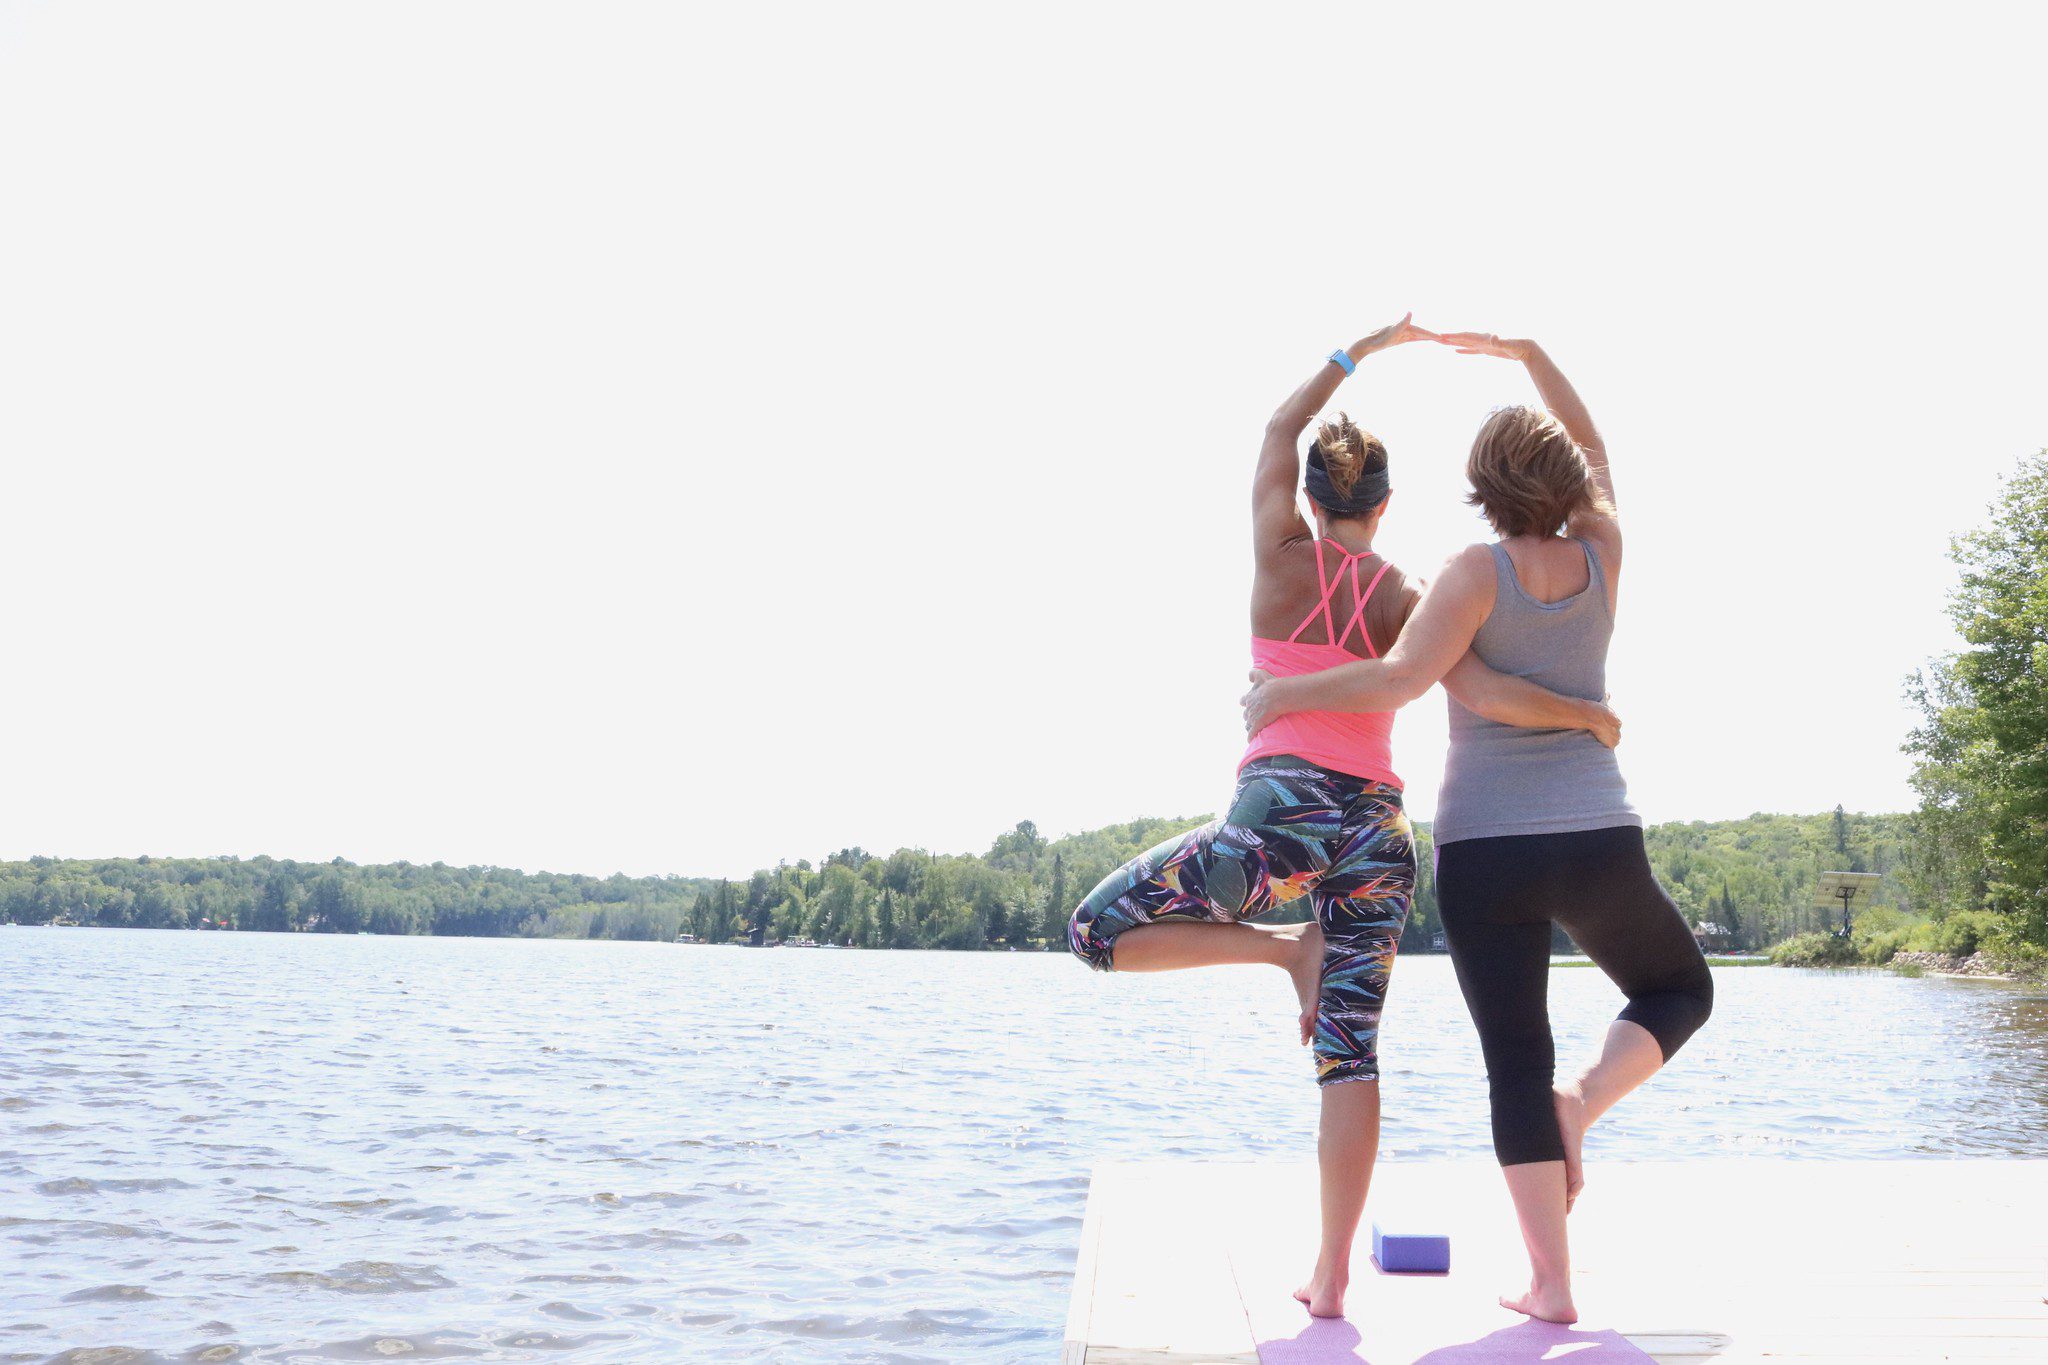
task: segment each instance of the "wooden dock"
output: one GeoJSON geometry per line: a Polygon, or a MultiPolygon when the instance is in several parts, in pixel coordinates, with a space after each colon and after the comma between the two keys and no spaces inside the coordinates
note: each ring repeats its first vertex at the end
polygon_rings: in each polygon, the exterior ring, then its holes
{"type": "Polygon", "coordinates": [[[1578,1331],[1534,1325],[1494,1304],[1498,1292],[1526,1284],[1526,1267],[1499,1171],[1488,1161],[1381,1163],[1370,1206],[1452,1236],[1450,1276],[1386,1276],[1376,1271],[1362,1230],[1345,1321],[1314,1321],[1288,1295],[1313,1264],[1316,1178],[1312,1165],[1108,1162],[1094,1168],[1061,1365],[1268,1365],[1336,1361],[1392,1365],[1558,1361],[1574,1364],[1647,1357],[1669,1365],[1745,1362],[2048,1361],[2048,1160],[1802,1161],[1756,1158],[1647,1163],[1594,1162],[1572,1223],[1578,1331]]]}

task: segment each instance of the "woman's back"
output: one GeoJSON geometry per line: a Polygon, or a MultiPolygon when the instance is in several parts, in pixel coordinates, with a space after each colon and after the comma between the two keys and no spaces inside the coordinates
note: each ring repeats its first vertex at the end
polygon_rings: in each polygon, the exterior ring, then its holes
{"type": "Polygon", "coordinates": [[[1354,658],[1380,657],[1390,649],[1418,596],[1403,572],[1368,548],[1356,557],[1334,541],[1304,537],[1260,565],[1254,579],[1251,606],[1252,635],[1257,639],[1338,645],[1354,658]],[[1364,613],[1356,611],[1361,594],[1366,600],[1364,613]]]}
{"type": "MultiPolygon", "coordinates": [[[[1585,731],[1520,729],[1485,720],[1450,698],[1450,743],[1435,829],[1436,841],[1594,829],[1642,823],[1631,805],[1614,753],[1585,731]]],[[[1599,552],[1587,541],[1556,542],[1576,547],[1576,558],[1544,545],[1539,553],[1523,555],[1533,582],[1525,586],[1506,546],[1490,545],[1496,571],[1495,601],[1471,646],[1487,666],[1563,694],[1596,701],[1606,695],[1605,664],[1613,627],[1612,603],[1599,552]]]]}
{"type": "MultiPolygon", "coordinates": [[[[1252,596],[1252,659],[1254,666],[1279,677],[1315,672],[1355,659],[1377,657],[1392,645],[1413,605],[1414,591],[1400,571],[1367,548],[1353,553],[1334,541],[1315,539],[1291,543],[1259,566],[1252,596]]],[[[1281,718],[1252,738],[1239,766],[1258,758],[1288,753],[1343,773],[1398,787],[1402,784],[1392,762],[1391,712],[1345,713],[1305,711],[1281,718]]]]}

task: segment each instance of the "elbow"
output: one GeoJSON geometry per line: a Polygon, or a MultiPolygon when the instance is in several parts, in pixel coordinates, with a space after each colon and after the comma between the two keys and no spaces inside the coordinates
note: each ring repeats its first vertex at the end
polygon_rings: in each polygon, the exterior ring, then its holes
{"type": "Polygon", "coordinates": [[[1340,693],[1332,691],[1328,708],[1356,712],[1389,712],[1398,710],[1427,690],[1432,680],[1418,679],[1408,672],[1385,666],[1384,661],[1355,665],[1361,671],[1346,680],[1340,693]]]}
{"type": "Polygon", "coordinates": [[[1426,676],[1413,666],[1395,664],[1388,667],[1382,683],[1393,706],[1397,708],[1419,699],[1437,680],[1426,676]]]}

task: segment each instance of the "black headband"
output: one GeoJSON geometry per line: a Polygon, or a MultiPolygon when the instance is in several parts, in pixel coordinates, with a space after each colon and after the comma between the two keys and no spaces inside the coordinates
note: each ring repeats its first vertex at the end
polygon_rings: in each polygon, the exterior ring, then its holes
{"type": "Polygon", "coordinates": [[[1312,442],[1309,451],[1304,485],[1311,499],[1334,516],[1350,518],[1367,516],[1391,493],[1390,472],[1385,463],[1362,470],[1348,497],[1339,494],[1331,480],[1319,442],[1312,442]]]}

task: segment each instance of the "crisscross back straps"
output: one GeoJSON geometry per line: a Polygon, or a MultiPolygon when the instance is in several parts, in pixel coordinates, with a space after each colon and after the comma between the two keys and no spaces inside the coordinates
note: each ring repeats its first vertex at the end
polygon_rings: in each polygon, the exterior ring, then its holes
{"type": "MultiPolygon", "coordinates": [[[[1288,638],[1289,643],[1295,643],[1303,631],[1307,629],[1319,613],[1323,615],[1327,640],[1334,636],[1334,624],[1331,606],[1331,598],[1335,584],[1326,574],[1323,553],[1324,540],[1318,539],[1314,544],[1319,585],[1319,600],[1288,638]]],[[[1340,562],[1339,573],[1341,582],[1342,565],[1340,562]]]]}
{"type": "Polygon", "coordinates": [[[1372,594],[1391,566],[1390,561],[1383,560],[1378,569],[1362,592],[1358,588],[1358,563],[1361,556],[1351,557],[1350,566],[1355,605],[1345,631],[1335,642],[1341,648],[1354,628],[1359,631],[1362,643],[1369,657],[1375,658],[1379,657],[1371,641],[1364,619],[1364,614],[1372,594]]]}
{"type": "Polygon", "coordinates": [[[1359,585],[1358,564],[1361,559],[1372,552],[1368,550],[1353,554],[1336,547],[1342,556],[1334,574],[1327,573],[1323,553],[1324,540],[1318,539],[1315,544],[1319,586],[1319,600],[1288,638],[1289,644],[1298,641],[1300,635],[1321,615],[1325,626],[1326,640],[1340,648],[1354,628],[1359,630],[1369,657],[1378,657],[1364,625],[1363,613],[1372,593],[1391,565],[1384,560],[1368,585],[1361,591],[1359,585]],[[1333,596],[1348,569],[1356,605],[1341,636],[1334,627],[1333,596]]]}

